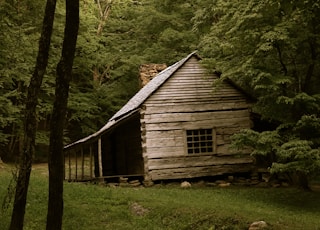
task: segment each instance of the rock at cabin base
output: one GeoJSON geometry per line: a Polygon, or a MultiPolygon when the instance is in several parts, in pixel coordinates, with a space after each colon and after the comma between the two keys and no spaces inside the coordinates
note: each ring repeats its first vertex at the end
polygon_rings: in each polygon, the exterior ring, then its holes
{"type": "Polygon", "coordinates": [[[232,184],[228,182],[229,183],[221,183],[217,185],[220,187],[228,187],[232,184]]]}
{"type": "Polygon", "coordinates": [[[190,188],[191,186],[191,184],[189,182],[185,181],[183,182],[182,182],[180,186],[182,187],[180,188],[190,188]]]}
{"type": "Polygon", "coordinates": [[[264,221],[255,221],[257,222],[253,222],[250,226],[248,230],[256,230],[267,229],[268,226],[266,222],[264,221]]]}

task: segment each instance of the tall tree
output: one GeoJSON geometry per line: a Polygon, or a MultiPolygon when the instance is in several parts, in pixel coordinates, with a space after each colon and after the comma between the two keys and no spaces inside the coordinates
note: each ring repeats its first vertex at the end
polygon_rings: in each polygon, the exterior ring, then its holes
{"type": "Polygon", "coordinates": [[[41,36],[40,38],[38,54],[36,64],[28,89],[25,111],[24,128],[24,141],[23,150],[20,154],[19,172],[17,180],[14,204],[10,226],[9,230],[22,230],[23,228],[27,194],[28,190],[33,157],[35,153],[35,143],[37,122],[36,109],[38,98],[43,77],[45,73],[48,61],[49,50],[53,25],[56,2],[55,0],[47,0],[41,36]]]}
{"type": "Polygon", "coordinates": [[[66,20],[63,44],[61,58],[57,66],[56,88],[55,93],[55,99],[51,118],[50,129],[50,135],[49,156],[48,160],[49,166],[49,194],[46,230],[57,230],[62,228],[63,206],[63,191],[64,169],[63,140],[63,133],[67,109],[67,105],[69,92],[69,85],[71,78],[73,62],[75,54],[79,23],[79,0],[66,0],[66,20]]]}

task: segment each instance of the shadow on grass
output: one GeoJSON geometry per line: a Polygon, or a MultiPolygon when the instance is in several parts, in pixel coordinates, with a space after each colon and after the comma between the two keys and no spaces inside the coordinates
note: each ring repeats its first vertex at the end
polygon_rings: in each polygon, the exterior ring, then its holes
{"type": "Polygon", "coordinates": [[[290,209],[298,209],[305,212],[320,212],[319,203],[320,205],[320,192],[315,192],[305,191],[300,189],[294,188],[267,188],[269,189],[263,188],[253,188],[249,189],[244,190],[238,189],[235,191],[239,197],[240,195],[249,200],[252,201],[260,202],[277,207],[286,207],[290,209]]]}

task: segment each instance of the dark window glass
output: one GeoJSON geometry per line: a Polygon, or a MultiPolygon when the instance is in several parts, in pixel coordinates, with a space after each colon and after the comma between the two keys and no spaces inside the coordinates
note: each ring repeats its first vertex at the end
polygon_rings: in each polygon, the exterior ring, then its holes
{"type": "Polygon", "coordinates": [[[208,153],[212,153],[213,151],[213,133],[212,129],[201,129],[197,130],[188,130],[186,131],[187,137],[187,150],[188,154],[195,154],[208,153]]]}

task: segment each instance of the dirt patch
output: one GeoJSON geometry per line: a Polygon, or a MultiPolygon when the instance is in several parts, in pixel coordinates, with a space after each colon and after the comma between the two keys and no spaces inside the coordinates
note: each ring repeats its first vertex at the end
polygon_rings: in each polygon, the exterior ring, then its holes
{"type": "Polygon", "coordinates": [[[33,164],[32,167],[32,171],[40,174],[43,175],[47,176],[48,174],[48,164],[46,163],[36,163],[38,164],[33,164]]]}
{"type": "Polygon", "coordinates": [[[310,189],[315,192],[320,192],[320,183],[318,184],[315,183],[310,185],[310,189]]]}
{"type": "MultiPolygon", "coordinates": [[[[43,175],[48,175],[48,164],[46,163],[40,163],[38,164],[33,164],[32,167],[32,171],[39,173],[43,175]]],[[[6,171],[7,172],[15,171],[17,169],[17,165],[13,164],[8,164],[1,161],[0,164],[0,173],[2,170],[2,172],[6,171]]]]}
{"type": "Polygon", "coordinates": [[[135,202],[131,204],[130,207],[131,213],[137,216],[143,216],[147,214],[148,212],[149,214],[149,210],[141,205],[135,202]]]}
{"type": "Polygon", "coordinates": [[[12,168],[14,168],[14,166],[6,164],[2,162],[0,162],[0,172],[3,171],[11,171],[12,168]]]}
{"type": "Polygon", "coordinates": [[[34,164],[32,165],[33,169],[42,169],[47,170],[48,166],[48,164],[46,163],[36,163],[38,164],[34,164]]]}

